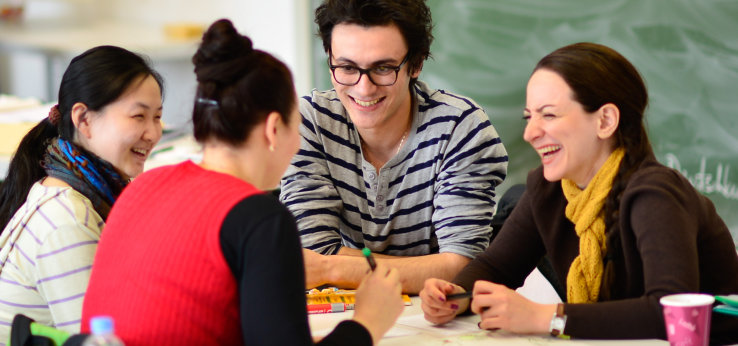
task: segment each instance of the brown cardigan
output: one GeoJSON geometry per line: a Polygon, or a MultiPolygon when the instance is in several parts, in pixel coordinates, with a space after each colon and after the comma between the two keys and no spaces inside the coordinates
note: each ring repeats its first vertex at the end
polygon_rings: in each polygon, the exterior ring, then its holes
{"type": "MultiPolygon", "coordinates": [[[[738,257],[734,243],[727,227],[717,214],[712,203],[696,191],[681,174],[660,164],[653,158],[648,158],[632,176],[621,198],[619,223],[622,252],[615,264],[615,282],[611,290],[612,299],[594,304],[565,304],[565,313],[568,317],[564,333],[573,337],[618,339],[666,337],[662,311],[658,301],[664,295],[682,292],[701,292],[713,294],[738,293],[738,257]]],[[[543,255],[547,254],[560,281],[565,284],[569,267],[578,253],[579,240],[572,224],[565,216],[566,201],[559,182],[550,183],[545,180],[540,167],[529,173],[526,190],[497,237],[487,249],[460,272],[454,281],[466,289],[471,290],[475,280],[485,280],[503,284],[511,288],[520,287],[529,273],[543,255]]],[[[738,342],[738,317],[713,313],[711,337],[713,342],[738,342]]]]}

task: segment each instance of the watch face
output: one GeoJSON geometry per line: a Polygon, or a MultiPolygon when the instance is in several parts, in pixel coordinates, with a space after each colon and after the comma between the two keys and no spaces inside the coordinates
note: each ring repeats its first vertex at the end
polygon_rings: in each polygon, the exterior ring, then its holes
{"type": "Polygon", "coordinates": [[[551,331],[550,333],[555,336],[557,336],[561,334],[563,334],[563,330],[565,326],[566,319],[564,317],[558,316],[554,316],[551,322],[551,331]]]}
{"type": "Polygon", "coordinates": [[[564,319],[561,317],[557,317],[559,316],[555,317],[553,323],[554,329],[561,331],[563,329],[564,325],[564,319]]]}
{"type": "Polygon", "coordinates": [[[558,304],[556,312],[554,314],[550,323],[550,334],[554,336],[558,336],[563,335],[563,333],[567,319],[567,317],[564,313],[564,304],[558,304]]]}

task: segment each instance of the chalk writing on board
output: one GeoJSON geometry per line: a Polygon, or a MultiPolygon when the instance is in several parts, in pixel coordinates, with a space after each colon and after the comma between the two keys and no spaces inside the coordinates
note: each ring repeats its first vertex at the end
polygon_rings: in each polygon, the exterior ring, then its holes
{"type": "Polygon", "coordinates": [[[683,174],[698,191],[707,194],[719,194],[728,199],[738,200],[738,186],[730,181],[729,177],[730,169],[730,165],[717,162],[715,174],[707,173],[707,161],[705,157],[701,158],[698,172],[691,174],[684,168],[682,168],[678,158],[672,153],[667,153],[665,157],[665,165],[674,169],[683,174]]]}

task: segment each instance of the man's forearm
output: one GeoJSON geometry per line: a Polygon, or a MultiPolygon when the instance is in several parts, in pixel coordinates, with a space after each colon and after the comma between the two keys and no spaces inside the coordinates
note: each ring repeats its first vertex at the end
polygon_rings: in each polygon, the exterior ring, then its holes
{"type": "MultiPolygon", "coordinates": [[[[406,257],[382,255],[378,254],[374,255],[377,261],[394,268],[398,269],[404,293],[417,294],[423,287],[425,280],[432,277],[450,280],[471,260],[464,256],[452,253],[441,253],[429,255],[406,257]]],[[[369,268],[360,251],[343,247],[337,255],[327,257],[329,271],[330,284],[350,288],[356,288],[359,284],[369,268]]]]}

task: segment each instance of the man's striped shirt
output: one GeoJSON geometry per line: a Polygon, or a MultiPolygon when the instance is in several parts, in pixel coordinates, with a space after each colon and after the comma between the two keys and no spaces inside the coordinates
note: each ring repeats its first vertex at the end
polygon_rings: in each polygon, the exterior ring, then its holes
{"type": "Polygon", "coordinates": [[[483,109],[470,99],[440,90],[431,90],[421,81],[412,87],[413,107],[412,126],[405,142],[396,156],[392,158],[378,171],[364,159],[359,134],[334,90],[322,92],[315,91],[300,100],[300,111],[303,118],[301,147],[281,181],[281,199],[297,218],[303,247],[325,254],[336,254],[342,245],[354,248],[368,247],[374,252],[399,256],[411,256],[448,252],[472,258],[487,247],[491,233],[491,221],[495,205],[495,189],[506,177],[508,157],[497,133],[483,109]]]}
{"type": "Polygon", "coordinates": [[[21,313],[40,323],[73,333],[79,333],[82,304],[87,286],[96,248],[104,222],[94,209],[89,199],[70,187],[47,187],[37,183],[32,186],[25,204],[21,206],[0,235],[0,346],[7,341],[14,314],[21,313]]]}

